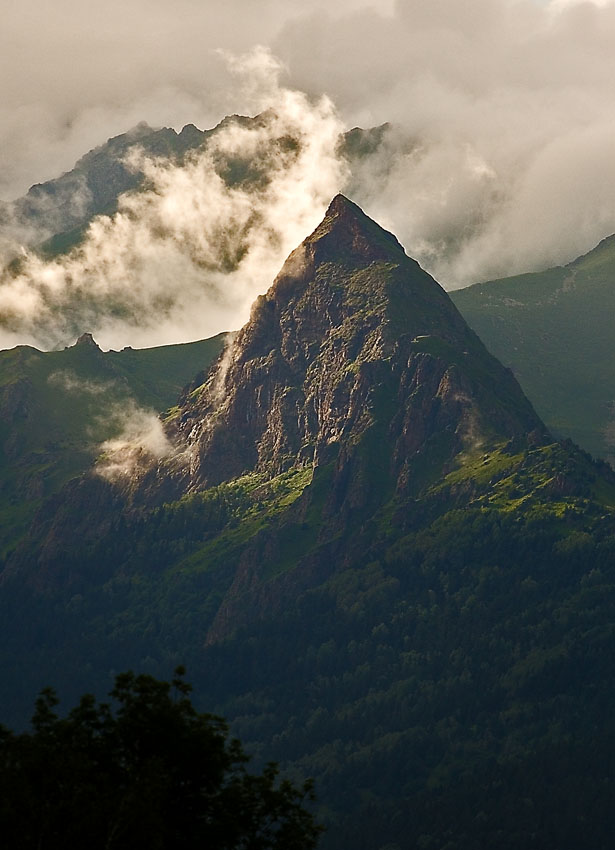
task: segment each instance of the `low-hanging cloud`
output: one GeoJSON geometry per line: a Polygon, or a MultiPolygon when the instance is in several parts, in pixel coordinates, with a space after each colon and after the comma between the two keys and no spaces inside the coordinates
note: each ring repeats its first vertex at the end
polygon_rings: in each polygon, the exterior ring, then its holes
{"type": "Polygon", "coordinates": [[[147,469],[151,464],[162,461],[174,456],[175,449],[165,433],[162,422],[155,412],[139,406],[130,398],[127,402],[112,405],[107,414],[107,420],[117,435],[105,441],[99,447],[100,453],[95,468],[98,474],[110,481],[124,481],[133,477],[141,470],[147,469]]]}
{"type": "Polygon", "coordinates": [[[131,396],[127,386],[120,381],[86,379],[69,368],[52,372],[47,382],[68,396],[87,396],[95,404],[89,405],[89,417],[84,424],[85,432],[91,442],[90,448],[96,459],[95,472],[108,480],[125,482],[154,463],[180,456],[167,436],[160,416],[152,409],[142,406],[131,396]]]}
{"type": "Polygon", "coordinates": [[[326,96],[312,101],[303,94],[279,85],[280,64],[266,51],[260,48],[241,58],[231,58],[232,69],[257,107],[274,106],[253,123],[229,122],[206,147],[180,166],[163,159],[147,159],[136,147],[131,154],[134,167],[144,173],[150,189],[121,197],[117,214],[93,219],[82,245],[50,263],[26,251],[18,274],[8,270],[0,282],[0,346],[26,340],[47,347],[64,343],[83,330],[92,331],[102,347],[161,344],[204,337],[242,324],[256,295],[267,288],[288,253],[317,224],[331,198],[345,181],[345,168],[336,151],[342,126],[326,96]],[[248,178],[228,182],[228,165],[248,171],[248,178]]]}
{"type": "Polygon", "coordinates": [[[98,381],[81,377],[72,370],[68,369],[63,369],[51,373],[48,378],[48,382],[51,386],[56,387],[67,393],[73,393],[103,399],[120,394],[125,395],[125,388],[112,381],[98,381]]]}

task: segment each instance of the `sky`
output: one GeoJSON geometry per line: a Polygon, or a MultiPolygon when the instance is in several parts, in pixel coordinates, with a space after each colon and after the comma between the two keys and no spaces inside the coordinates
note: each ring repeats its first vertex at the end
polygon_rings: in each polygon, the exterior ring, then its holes
{"type": "Polygon", "coordinates": [[[138,208],[128,200],[121,219],[98,222],[83,252],[50,269],[29,256],[19,282],[0,279],[0,311],[12,317],[12,331],[0,333],[0,346],[26,340],[48,346],[63,342],[63,326],[44,311],[40,292],[52,293],[57,308],[70,307],[73,289],[120,297],[127,278],[134,275],[129,318],[118,324],[105,313],[102,294],[90,323],[107,344],[156,344],[203,336],[245,321],[251,299],[267,287],[285,255],[317,223],[333,193],[351,188],[353,200],[398,236],[402,243],[447,289],[572,260],[615,231],[615,2],[520,0],[342,0],[334,5],[324,0],[229,0],[224,5],[204,0],[109,0],[104,4],[82,0],[4,0],[0,36],[0,197],[9,200],[70,168],[84,152],[144,120],[153,126],[213,126],[229,113],[254,114],[269,107],[277,111],[279,126],[269,128],[267,139],[229,138],[220,143],[260,151],[283,125],[312,140],[300,163],[269,162],[273,174],[268,198],[225,195],[206,159],[198,164],[190,177],[148,164],[157,192],[138,208]],[[248,260],[238,274],[223,279],[210,262],[206,285],[199,287],[199,269],[210,260],[225,209],[233,222],[251,220],[247,210],[256,202],[259,227],[270,234],[267,247],[252,224],[245,229],[248,260]],[[371,127],[385,122],[393,123],[381,156],[353,176],[335,156],[335,134],[353,126],[371,127]],[[176,288],[161,323],[157,318],[170,279],[176,288]],[[199,219],[188,211],[196,209],[211,237],[207,245],[199,235],[199,219]],[[162,223],[168,225],[162,249],[151,247],[162,223]],[[119,245],[111,270],[108,248],[119,245]],[[213,197],[222,213],[211,213],[213,197]]]}

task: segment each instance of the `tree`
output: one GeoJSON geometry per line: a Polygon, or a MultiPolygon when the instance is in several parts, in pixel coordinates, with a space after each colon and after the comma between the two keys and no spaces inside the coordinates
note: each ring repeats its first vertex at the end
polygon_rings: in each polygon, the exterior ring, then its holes
{"type": "Polygon", "coordinates": [[[270,763],[259,776],[246,772],[247,758],[238,741],[228,737],[228,729],[222,718],[197,712],[190,699],[191,688],[183,679],[184,670],[179,667],[171,684],[131,672],[120,674],[110,695],[112,703],[97,703],[93,696],[86,694],[64,719],[56,714],[57,699],[52,689],[43,690],[37,701],[31,732],[17,735],[0,727],[0,834],[3,847],[43,850],[82,848],[106,850],[185,850],[310,850],[316,846],[320,830],[303,804],[314,799],[310,781],[299,787],[279,778],[277,767],[270,763]]]}

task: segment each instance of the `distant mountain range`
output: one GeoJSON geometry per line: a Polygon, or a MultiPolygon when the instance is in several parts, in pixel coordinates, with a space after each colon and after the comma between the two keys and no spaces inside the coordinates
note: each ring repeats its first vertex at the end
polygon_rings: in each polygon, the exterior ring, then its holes
{"type": "MultiPolygon", "coordinates": [[[[142,123],[87,153],[75,164],[74,168],[57,178],[32,186],[25,196],[0,207],[0,227],[9,223],[21,229],[21,236],[47,258],[64,253],[79,243],[92,219],[99,214],[111,215],[117,211],[118,198],[123,193],[137,191],[144,186],[145,176],[141,170],[130,166],[126,161],[130,151],[137,147],[147,155],[180,164],[193,152],[207,147],[208,142],[219,133],[233,125],[256,128],[267,122],[269,116],[265,113],[255,117],[234,115],[225,117],[215,128],[203,131],[188,123],[179,133],[171,128],[155,129],[142,123]]],[[[368,159],[380,147],[389,125],[369,129],[355,128],[340,136],[340,152],[351,164],[368,159]]],[[[248,176],[245,163],[229,160],[221,170],[227,184],[232,185],[248,176]]]]}
{"type": "MultiPolygon", "coordinates": [[[[218,358],[185,388],[164,419],[164,452],[137,443],[111,447],[90,469],[42,500],[25,536],[5,550],[0,577],[0,660],[6,720],[21,724],[37,687],[51,681],[70,699],[87,688],[103,693],[118,669],[130,667],[165,676],[183,661],[205,708],[225,714],[259,763],[276,758],[291,776],[314,775],[326,832],[322,850],[400,850],[405,847],[570,850],[610,847],[614,823],[612,800],[615,578],[615,473],[573,445],[555,442],[510,371],[490,354],[441,287],[405,253],[396,239],[340,194],[320,224],[289,257],[267,294],[257,299],[249,322],[220,350],[220,339],[198,354],[204,368],[218,345],[218,358]]],[[[89,360],[131,376],[151,402],[166,351],[105,355],[86,337],[64,353],[63,370],[89,360]]],[[[50,356],[24,350],[47,371],[38,386],[50,386],[50,356]]],[[[184,379],[177,369],[165,387],[184,379]]]]}

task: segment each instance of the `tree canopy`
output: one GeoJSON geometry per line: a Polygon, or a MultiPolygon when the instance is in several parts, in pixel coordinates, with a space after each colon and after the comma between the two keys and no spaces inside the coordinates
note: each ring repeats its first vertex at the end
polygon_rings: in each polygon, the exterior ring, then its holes
{"type": "Polygon", "coordinates": [[[238,741],[229,738],[227,724],[219,717],[197,712],[190,698],[191,687],[183,680],[183,669],[179,667],[171,683],[129,672],[118,675],[109,702],[97,702],[92,695],[84,695],[74,709],[63,719],[56,714],[57,697],[52,689],[43,690],[36,703],[31,732],[19,734],[0,728],[0,822],[3,846],[49,850],[64,848],[176,850],[203,848],[211,850],[309,850],[316,846],[320,829],[304,804],[314,798],[310,781],[298,787],[279,777],[276,765],[270,763],[260,775],[249,774],[246,769],[247,757],[238,741]]]}

